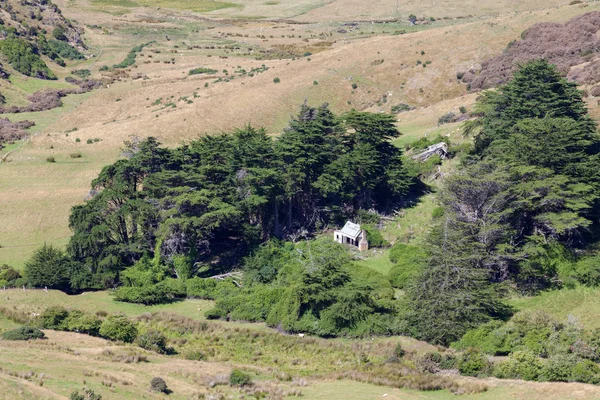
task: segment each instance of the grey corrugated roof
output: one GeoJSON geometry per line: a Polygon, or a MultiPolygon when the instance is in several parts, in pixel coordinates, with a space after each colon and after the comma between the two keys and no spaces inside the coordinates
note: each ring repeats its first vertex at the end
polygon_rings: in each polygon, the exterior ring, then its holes
{"type": "Polygon", "coordinates": [[[353,238],[357,238],[361,231],[360,225],[348,221],[342,229],[341,232],[344,235],[353,238]]]}

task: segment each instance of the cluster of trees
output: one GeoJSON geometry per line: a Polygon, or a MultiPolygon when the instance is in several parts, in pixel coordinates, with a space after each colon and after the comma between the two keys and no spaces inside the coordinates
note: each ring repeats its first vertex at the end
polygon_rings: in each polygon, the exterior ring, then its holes
{"type": "Polygon", "coordinates": [[[40,57],[40,52],[38,48],[24,39],[14,37],[10,37],[0,41],[0,52],[7,57],[8,61],[13,68],[19,72],[25,75],[41,79],[57,79],[54,74],[40,57]]]}
{"type": "Polygon", "coordinates": [[[429,264],[410,291],[410,309],[415,311],[409,318],[415,336],[433,342],[447,344],[460,338],[465,332],[491,319],[507,317],[511,312],[501,300],[509,285],[526,294],[576,281],[595,285],[600,266],[586,257],[591,244],[597,240],[599,202],[600,138],[583,102],[581,92],[563,78],[554,66],[541,59],[522,66],[510,82],[496,91],[483,94],[478,101],[476,111],[481,117],[467,125],[467,131],[475,135],[475,148],[459,174],[447,180],[441,197],[445,214],[431,234],[427,251],[432,255],[429,264]]]}
{"type": "Polygon", "coordinates": [[[244,287],[217,293],[215,309],[207,311],[208,318],[228,318],[238,320],[266,322],[270,326],[290,332],[304,332],[325,337],[344,336],[387,335],[403,333],[403,328],[393,288],[384,276],[368,268],[352,263],[346,248],[327,238],[297,244],[269,241],[244,262],[244,287]]]}
{"type": "Polygon", "coordinates": [[[62,67],[66,67],[65,59],[83,59],[84,55],[68,43],[67,30],[64,26],[59,25],[54,29],[53,34],[54,38],[48,40],[45,35],[46,31],[42,29],[32,26],[27,28],[25,32],[20,31],[13,27],[6,27],[0,22],[0,27],[5,37],[0,43],[0,52],[5,56],[12,67],[19,72],[25,75],[41,79],[48,79],[53,80],[57,78],[49,68],[46,63],[42,60],[41,55],[45,55],[62,67]]]}
{"type": "Polygon", "coordinates": [[[125,158],[104,168],[93,182],[92,198],[83,205],[74,207],[70,219],[73,235],[68,247],[68,286],[75,290],[112,287],[121,281],[120,272],[147,256],[153,266],[168,266],[170,276],[181,278],[216,274],[235,265],[256,246],[271,238],[301,238],[331,222],[339,223],[368,209],[389,210],[405,199],[414,181],[405,171],[400,150],[389,142],[399,135],[391,115],[354,112],[338,117],[325,105],[315,108],[305,104],[280,137],[274,141],[264,130],[246,127],[232,133],[203,137],[176,149],[161,148],[155,139],[128,142],[124,151],[125,158]]]}

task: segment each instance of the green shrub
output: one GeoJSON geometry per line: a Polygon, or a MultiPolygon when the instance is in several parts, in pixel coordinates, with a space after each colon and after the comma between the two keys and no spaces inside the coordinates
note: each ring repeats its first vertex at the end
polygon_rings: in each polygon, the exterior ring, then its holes
{"type": "Polygon", "coordinates": [[[70,153],[70,158],[74,159],[79,158],[83,157],[82,156],[81,153],[77,152],[78,153],[70,153]]]}
{"type": "Polygon", "coordinates": [[[385,247],[389,246],[389,242],[385,240],[378,229],[371,225],[363,225],[363,229],[366,231],[370,249],[371,248],[378,248],[385,247]]]}
{"type": "Polygon", "coordinates": [[[17,281],[24,279],[19,272],[12,267],[6,264],[0,266],[0,281],[3,283],[0,286],[17,287],[17,281]]]}
{"type": "Polygon", "coordinates": [[[46,158],[46,162],[50,163],[54,163],[56,162],[55,157],[51,156],[46,158]]]}
{"type": "Polygon", "coordinates": [[[449,370],[457,368],[458,364],[458,360],[454,355],[450,354],[443,354],[441,359],[439,363],[439,368],[442,370],[449,370]]]}
{"type": "Polygon", "coordinates": [[[462,106],[458,108],[460,109],[459,110],[461,114],[466,114],[467,112],[467,111],[466,107],[462,106]]]}
{"type": "Polygon", "coordinates": [[[453,112],[448,112],[438,119],[438,125],[441,125],[452,122],[456,116],[453,112]]]}
{"type": "Polygon", "coordinates": [[[111,340],[120,341],[130,343],[134,341],[137,335],[137,328],[135,324],[124,315],[119,314],[117,315],[112,315],[102,322],[99,332],[100,336],[104,337],[111,340]]]}
{"type": "Polygon", "coordinates": [[[220,289],[220,287],[230,287],[233,285],[227,281],[227,283],[219,281],[219,282],[213,279],[205,279],[196,277],[186,281],[186,290],[188,298],[192,298],[207,299],[214,300],[217,293],[220,289]]]}
{"type": "Polygon", "coordinates": [[[74,310],[69,313],[68,317],[64,321],[63,328],[69,331],[76,332],[93,336],[99,336],[100,328],[102,324],[102,320],[96,316],[88,314],[78,310],[74,310]]]}
{"type": "Polygon", "coordinates": [[[154,377],[151,381],[150,386],[151,384],[151,389],[156,392],[165,393],[169,392],[168,391],[167,385],[165,381],[165,380],[159,377],[154,377]]]}
{"type": "Polygon", "coordinates": [[[352,83],[351,87],[353,88],[351,89],[357,89],[358,87],[359,86],[355,83],[352,83]]]}
{"type": "Polygon", "coordinates": [[[589,360],[581,360],[572,368],[570,380],[572,381],[585,383],[592,384],[600,384],[600,367],[595,363],[589,360]]]}
{"type": "Polygon", "coordinates": [[[156,284],[157,288],[162,291],[168,296],[175,298],[185,298],[187,293],[187,289],[186,280],[181,279],[168,278],[156,284]]]}
{"type": "Polygon", "coordinates": [[[53,30],[52,32],[52,36],[56,39],[62,41],[68,40],[67,39],[66,32],[65,28],[61,25],[57,25],[53,30]]]}
{"type": "Polygon", "coordinates": [[[163,286],[153,285],[148,286],[138,287],[121,287],[114,291],[114,300],[116,301],[147,305],[162,304],[169,302],[170,298],[165,291],[163,286]]]}
{"type": "Polygon", "coordinates": [[[69,311],[63,307],[59,306],[51,306],[43,311],[40,316],[41,326],[42,328],[46,329],[61,330],[65,329],[65,321],[69,315],[69,311]]]}
{"type": "Polygon", "coordinates": [[[494,369],[493,373],[497,378],[506,379],[520,379],[534,381],[539,380],[542,375],[544,365],[540,359],[540,358],[530,351],[515,351],[509,355],[508,360],[498,363],[494,369]]]}
{"type": "Polygon", "coordinates": [[[504,336],[496,333],[498,329],[505,325],[500,321],[491,321],[481,325],[477,328],[469,331],[457,342],[451,344],[452,347],[459,350],[465,350],[469,348],[476,348],[488,354],[499,355],[499,349],[502,345],[504,336]]]}
{"type": "Polygon", "coordinates": [[[578,360],[576,356],[569,354],[559,354],[551,357],[545,362],[541,371],[539,379],[541,381],[550,381],[567,382],[571,380],[572,370],[577,363],[578,360]]]}
{"type": "Polygon", "coordinates": [[[229,382],[231,386],[248,386],[252,384],[252,381],[251,376],[238,369],[235,369],[230,372],[229,382]]]}
{"type": "Polygon", "coordinates": [[[394,114],[400,114],[400,113],[412,110],[413,108],[407,104],[401,103],[391,107],[391,112],[394,114]]]}
{"type": "Polygon", "coordinates": [[[205,317],[210,320],[220,319],[226,317],[227,313],[227,312],[219,308],[215,307],[206,311],[204,314],[205,317]]]}
{"type": "Polygon", "coordinates": [[[479,376],[486,373],[490,366],[489,362],[486,356],[477,349],[468,349],[459,356],[458,363],[458,368],[461,374],[467,376],[479,376]]]}
{"type": "Polygon", "coordinates": [[[193,69],[188,72],[188,75],[209,74],[216,74],[218,71],[214,69],[198,67],[193,69]]]}
{"type": "Polygon", "coordinates": [[[149,330],[138,335],[135,342],[139,347],[162,354],[168,353],[167,343],[167,339],[161,332],[154,330],[149,330]]]}
{"type": "Polygon", "coordinates": [[[24,341],[36,339],[41,339],[45,338],[45,334],[41,331],[39,329],[27,326],[23,326],[16,329],[2,333],[1,337],[5,340],[24,341]]]}
{"type": "Polygon", "coordinates": [[[277,77],[273,79],[273,82],[276,84],[280,83],[280,79],[281,78],[277,77]]]}

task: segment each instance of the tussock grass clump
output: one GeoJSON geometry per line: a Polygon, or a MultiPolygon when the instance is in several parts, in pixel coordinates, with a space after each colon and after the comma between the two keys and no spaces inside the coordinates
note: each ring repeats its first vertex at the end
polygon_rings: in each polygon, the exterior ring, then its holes
{"type": "Polygon", "coordinates": [[[238,369],[234,369],[231,373],[229,378],[229,382],[230,386],[248,386],[252,385],[252,381],[251,376],[238,369]]]}

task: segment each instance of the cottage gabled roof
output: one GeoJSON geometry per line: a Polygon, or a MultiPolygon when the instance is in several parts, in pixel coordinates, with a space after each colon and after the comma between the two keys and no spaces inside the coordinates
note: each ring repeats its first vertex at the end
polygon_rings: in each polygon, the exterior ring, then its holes
{"type": "Polygon", "coordinates": [[[345,225],[340,232],[344,235],[355,239],[358,237],[361,232],[361,228],[360,225],[348,221],[345,225]]]}

